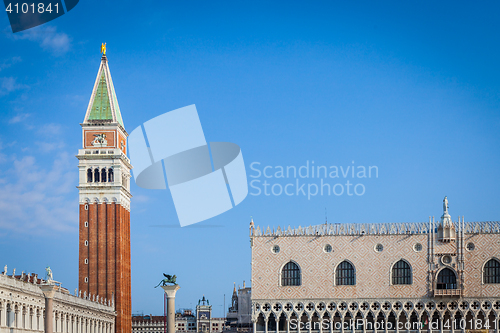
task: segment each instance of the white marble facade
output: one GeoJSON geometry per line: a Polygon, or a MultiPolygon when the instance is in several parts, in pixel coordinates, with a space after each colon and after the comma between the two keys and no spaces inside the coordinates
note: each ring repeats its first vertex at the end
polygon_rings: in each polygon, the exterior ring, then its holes
{"type": "MultiPolygon", "coordinates": [[[[37,278],[35,274],[22,274],[15,277],[2,273],[0,277],[0,333],[15,333],[44,332],[44,321],[45,299],[40,286],[44,281],[37,278]]],[[[59,288],[53,299],[53,333],[115,333],[114,325],[115,315],[114,304],[108,301],[104,305],[104,300],[87,299],[70,294],[65,288],[59,288]]]]}

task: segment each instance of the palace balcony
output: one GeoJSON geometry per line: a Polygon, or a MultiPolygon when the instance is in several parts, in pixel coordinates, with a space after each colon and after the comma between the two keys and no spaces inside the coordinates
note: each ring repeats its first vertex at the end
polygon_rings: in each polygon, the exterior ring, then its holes
{"type": "Polygon", "coordinates": [[[462,290],[460,289],[435,289],[434,292],[434,296],[456,296],[460,297],[461,295],[462,290]]]}

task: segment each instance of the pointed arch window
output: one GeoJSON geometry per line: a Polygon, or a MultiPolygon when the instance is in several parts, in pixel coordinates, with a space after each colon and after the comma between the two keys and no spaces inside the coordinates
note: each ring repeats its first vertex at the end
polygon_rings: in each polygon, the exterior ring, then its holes
{"type": "Polygon", "coordinates": [[[300,286],[301,284],[301,274],[299,266],[295,263],[291,261],[290,260],[283,268],[281,274],[282,281],[281,285],[284,286],[300,286]]]}
{"type": "Polygon", "coordinates": [[[92,172],[93,171],[89,168],[87,171],[87,182],[90,183],[93,181],[92,172]]]}
{"type": "Polygon", "coordinates": [[[336,285],[355,285],[356,281],[355,276],[355,271],[354,267],[351,263],[347,261],[343,261],[337,266],[336,271],[336,285]]]}
{"type": "Polygon", "coordinates": [[[412,284],[412,273],[410,265],[405,261],[404,260],[400,260],[394,264],[392,270],[392,284],[395,285],[407,285],[412,284]]]}
{"type": "Polygon", "coordinates": [[[437,283],[436,288],[439,289],[457,289],[456,276],[454,272],[450,269],[449,268],[445,268],[439,272],[437,279],[437,283]]]}
{"type": "Polygon", "coordinates": [[[490,259],[485,265],[484,267],[483,280],[485,284],[496,284],[500,283],[500,262],[496,259],[490,259]]]}
{"type": "Polygon", "coordinates": [[[99,182],[100,180],[100,173],[98,169],[95,169],[94,172],[94,182],[99,182]]]}
{"type": "Polygon", "coordinates": [[[114,176],[113,169],[111,168],[109,169],[108,170],[108,182],[114,182],[114,176]]]}
{"type": "Polygon", "coordinates": [[[107,180],[106,170],[104,167],[101,171],[101,180],[102,182],[106,182],[107,180]]]}

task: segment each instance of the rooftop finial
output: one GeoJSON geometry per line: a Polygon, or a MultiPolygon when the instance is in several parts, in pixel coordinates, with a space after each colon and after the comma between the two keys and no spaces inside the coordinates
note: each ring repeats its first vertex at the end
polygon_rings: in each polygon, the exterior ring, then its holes
{"type": "Polygon", "coordinates": [[[106,55],[106,43],[102,43],[101,46],[101,52],[103,57],[107,56],[106,55]]]}

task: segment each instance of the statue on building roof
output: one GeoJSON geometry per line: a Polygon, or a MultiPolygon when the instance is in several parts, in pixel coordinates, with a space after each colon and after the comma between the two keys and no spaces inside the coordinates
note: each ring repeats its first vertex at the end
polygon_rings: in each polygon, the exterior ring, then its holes
{"type": "Polygon", "coordinates": [[[210,305],[209,304],[208,298],[207,300],[203,294],[203,296],[201,300],[199,300],[198,304],[199,306],[201,302],[202,304],[200,305],[205,305],[206,302],[206,305],[210,305]]]}
{"type": "Polygon", "coordinates": [[[47,276],[47,283],[50,284],[53,282],[53,274],[51,269],[50,266],[47,266],[45,270],[46,270],[47,276]]]}
{"type": "Polygon", "coordinates": [[[443,207],[444,215],[448,214],[449,205],[448,202],[447,196],[445,196],[443,202],[443,207]]]}

